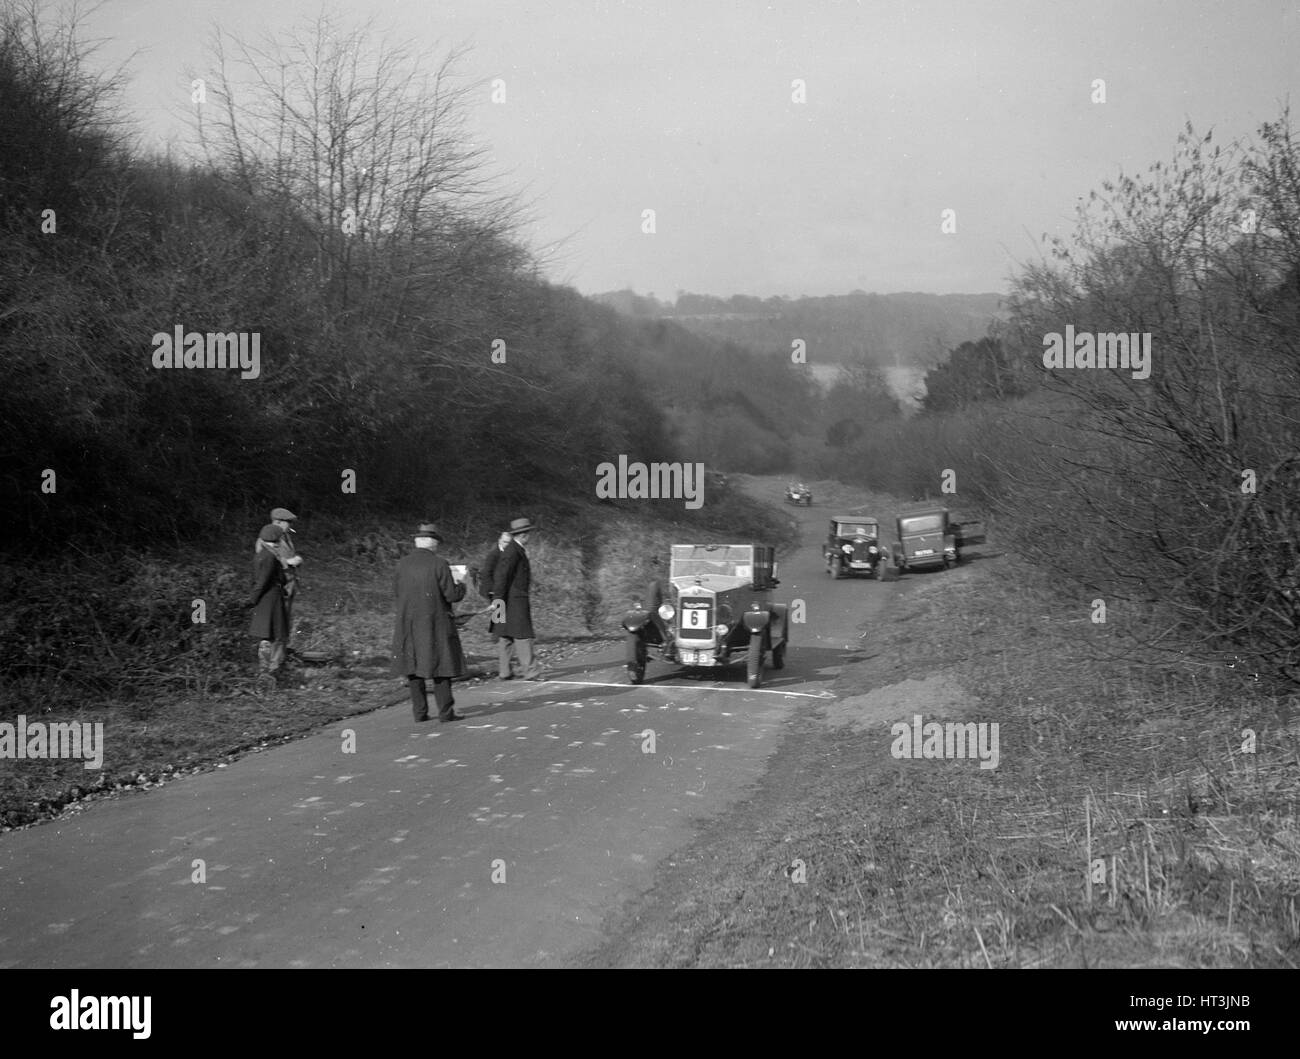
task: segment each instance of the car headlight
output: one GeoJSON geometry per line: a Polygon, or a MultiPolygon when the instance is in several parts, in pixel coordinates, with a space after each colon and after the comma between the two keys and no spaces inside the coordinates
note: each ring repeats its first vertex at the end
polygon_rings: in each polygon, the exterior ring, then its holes
{"type": "Polygon", "coordinates": [[[715,626],[714,631],[718,636],[724,636],[728,633],[729,627],[725,624],[719,624],[715,626]]]}
{"type": "Polygon", "coordinates": [[[849,544],[845,544],[840,547],[842,551],[847,554],[851,554],[853,551],[853,546],[849,544]]]}
{"type": "Polygon", "coordinates": [[[663,603],[658,609],[658,613],[661,618],[666,621],[671,620],[675,614],[675,609],[671,604],[663,603]]]}
{"type": "Polygon", "coordinates": [[[868,550],[870,554],[874,555],[878,553],[878,548],[874,546],[870,546],[868,550]]]}

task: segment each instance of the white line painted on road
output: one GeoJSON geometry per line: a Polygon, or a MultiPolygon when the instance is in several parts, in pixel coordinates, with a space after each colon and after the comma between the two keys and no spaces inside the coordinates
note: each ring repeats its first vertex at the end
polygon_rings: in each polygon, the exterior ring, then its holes
{"type": "Polygon", "coordinates": [[[620,688],[626,690],[639,686],[648,690],[691,690],[714,691],[753,694],[769,694],[820,699],[836,699],[835,695],[829,692],[805,693],[767,689],[736,688],[707,685],[662,685],[658,684],[642,685],[633,685],[624,683],[587,682],[571,681],[547,680],[538,683],[548,683],[583,686],[620,688]]]}

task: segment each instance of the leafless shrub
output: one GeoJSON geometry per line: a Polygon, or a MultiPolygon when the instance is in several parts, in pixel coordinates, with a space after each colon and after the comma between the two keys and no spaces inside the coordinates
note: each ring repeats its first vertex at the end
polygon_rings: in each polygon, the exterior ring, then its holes
{"type": "Polygon", "coordinates": [[[1152,334],[1152,372],[1147,380],[1125,370],[1059,370],[1043,373],[1042,386],[1054,399],[1054,426],[1013,475],[1029,541],[1069,577],[1161,609],[1169,623],[1134,634],[1207,650],[1249,651],[1267,671],[1290,678],[1300,676],[1296,554],[1297,414],[1300,404],[1295,320],[1300,263],[1298,151],[1286,117],[1263,127],[1258,142],[1221,149],[1188,126],[1170,163],[1155,163],[1146,175],[1109,181],[1082,206],[1074,241],[1053,243],[1052,261],[1025,269],[1016,281],[1009,332],[1027,358],[1041,359],[1044,335],[1073,326],[1076,332],[1152,334]]]}

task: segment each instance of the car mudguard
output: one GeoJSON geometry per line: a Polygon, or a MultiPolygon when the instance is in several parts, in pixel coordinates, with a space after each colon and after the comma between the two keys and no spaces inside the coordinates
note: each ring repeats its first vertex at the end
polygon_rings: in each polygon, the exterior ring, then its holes
{"type": "Polygon", "coordinates": [[[646,608],[635,607],[628,610],[622,621],[622,626],[629,632],[637,633],[642,631],[650,620],[651,611],[646,608]]]}
{"type": "Polygon", "coordinates": [[[745,627],[751,634],[761,633],[768,625],[771,619],[771,612],[765,608],[756,610],[750,609],[743,613],[742,620],[745,627]]]}

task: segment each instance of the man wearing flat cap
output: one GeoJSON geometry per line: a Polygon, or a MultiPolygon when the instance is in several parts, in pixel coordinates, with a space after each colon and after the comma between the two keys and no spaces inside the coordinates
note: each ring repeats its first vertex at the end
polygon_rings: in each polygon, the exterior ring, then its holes
{"type": "Polygon", "coordinates": [[[399,561],[394,580],[396,606],[392,674],[407,679],[415,722],[429,720],[426,681],[432,679],[439,721],[446,722],[462,719],[455,713],[450,680],[465,673],[464,657],[453,615],[453,605],[464,598],[466,587],[454,579],[449,563],[435,552],[443,538],[434,525],[423,522],[413,534],[415,549],[399,561]]]}
{"type": "Polygon", "coordinates": [[[253,590],[249,605],[253,607],[250,634],[260,641],[258,654],[261,672],[275,679],[279,676],[287,652],[288,632],[288,620],[285,605],[285,572],[277,549],[286,533],[281,527],[270,523],[259,532],[254,561],[253,590]]]}
{"type": "Polygon", "coordinates": [[[512,653],[517,652],[526,680],[543,680],[542,668],[533,655],[534,637],[529,596],[531,579],[530,564],[524,548],[536,526],[527,517],[512,520],[509,530],[512,540],[503,550],[495,566],[492,593],[494,618],[501,618],[500,612],[504,610],[504,620],[494,627],[500,635],[499,647],[499,675],[502,680],[512,679],[512,653]]]}
{"type": "Polygon", "coordinates": [[[271,522],[267,525],[279,527],[283,531],[280,541],[273,547],[281,562],[285,577],[284,599],[287,628],[286,645],[292,634],[294,602],[299,588],[298,569],[302,562],[301,557],[297,554],[294,539],[295,531],[292,525],[297,516],[286,508],[276,507],[270,513],[271,522]]]}

